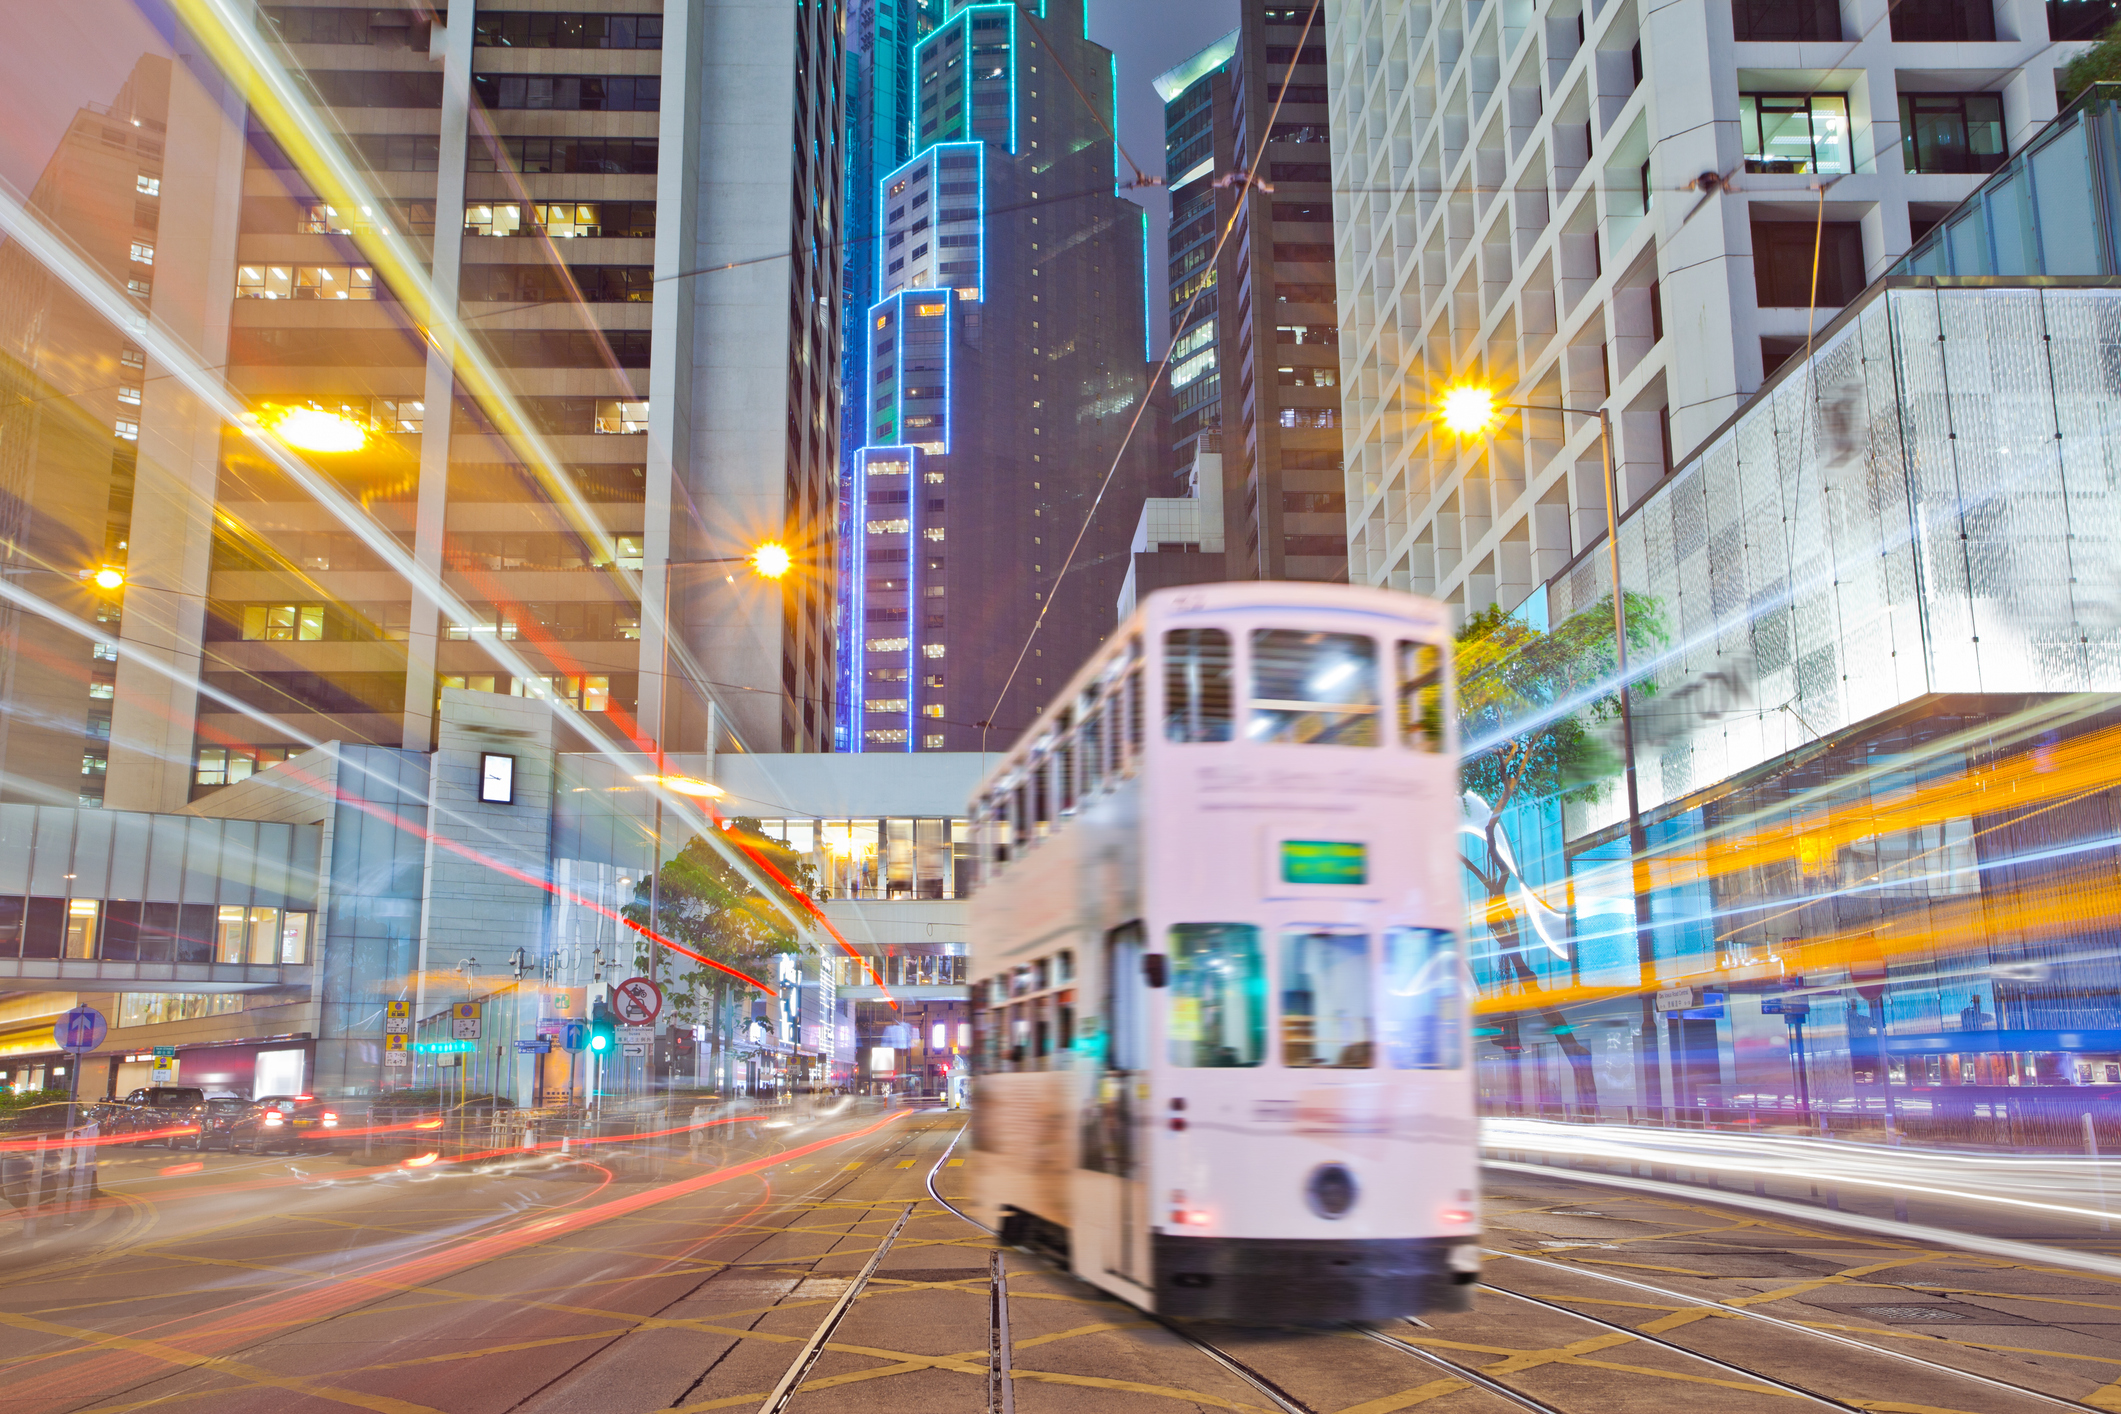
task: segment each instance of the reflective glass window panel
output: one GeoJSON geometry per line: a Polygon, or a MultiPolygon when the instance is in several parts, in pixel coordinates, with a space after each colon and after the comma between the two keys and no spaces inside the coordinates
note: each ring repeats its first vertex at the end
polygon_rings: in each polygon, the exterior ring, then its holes
{"type": "Polygon", "coordinates": [[[1461,972],[1455,933],[1445,929],[1402,927],[1386,930],[1381,1004],[1383,1036],[1389,1067],[1400,1070],[1455,1069],[1462,1065],[1461,972]]]}
{"type": "Polygon", "coordinates": [[[1375,640],[1363,635],[1273,629],[1253,631],[1252,640],[1251,696],[1248,735],[1253,741],[1374,747],[1379,738],[1375,640]]]}
{"type": "Polygon", "coordinates": [[[1402,640],[1398,645],[1398,722],[1401,743],[1411,749],[1431,753],[1443,751],[1445,736],[1443,700],[1444,654],[1438,645],[1402,640]]]}
{"type": "Polygon", "coordinates": [[[1165,634],[1165,734],[1169,741],[1191,743],[1230,741],[1233,723],[1232,654],[1229,635],[1222,629],[1175,629],[1165,634]]]}
{"type": "Polygon", "coordinates": [[[1293,1068],[1367,1068],[1373,1065],[1372,988],[1367,934],[1324,930],[1302,930],[1283,933],[1281,949],[1281,1031],[1283,1064],[1293,1068]]]}

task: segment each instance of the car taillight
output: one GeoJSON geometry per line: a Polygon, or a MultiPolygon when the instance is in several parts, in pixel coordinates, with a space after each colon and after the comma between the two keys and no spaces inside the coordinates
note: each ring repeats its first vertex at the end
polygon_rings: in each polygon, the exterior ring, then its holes
{"type": "Polygon", "coordinates": [[[322,1123],[326,1126],[331,1126],[335,1127],[338,1122],[338,1116],[332,1112],[326,1112],[321,1115],[322,1123]]]}
{"type": "Polygon", "coordinates": [[[284,1122],[284,1117],[279,1111],[268,1111],[264,1117],[264,1123],[269,1126],[278,1125],[284,1122]]]}

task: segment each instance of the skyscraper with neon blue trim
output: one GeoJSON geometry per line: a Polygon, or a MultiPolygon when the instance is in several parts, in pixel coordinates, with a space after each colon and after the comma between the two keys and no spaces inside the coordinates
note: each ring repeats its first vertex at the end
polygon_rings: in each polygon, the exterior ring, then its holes
{"type": "Polygon", "coordinates": [[[1085,37],[1084,0],[953,4],[912,53],[913,156],[878,177],[873,195],[873,299],[850,346],[848,404],[859,423],[847,492],[842,597],[848,670],[840,737],[851,749],[897,751],[997,750],[1023,728],[1108,632],[1132,522],[1155,466],[1158,431],[1146,418],[1123,460],[1119,451],[1146,392],[1143,211],[1117,189],[1113,57],[1085,37]],[[1099,506],[1064,581],[1059,574],[1094,502],[1099,506]]]}

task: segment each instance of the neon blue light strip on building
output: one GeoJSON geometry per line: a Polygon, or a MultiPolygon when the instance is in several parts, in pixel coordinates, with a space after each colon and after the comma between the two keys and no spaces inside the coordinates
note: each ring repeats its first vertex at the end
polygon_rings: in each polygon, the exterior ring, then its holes
{"type": "Polygon", "coordinates": [[[918,453],[909,448],[907,468],[908,508],[906,599],[907,603],[905,668],[906,732],[905,750],[910,753],[917,749],[920,716],[918,662],[921,651],[920,638],[915,626],[925,626],[921,617],[919,572],[921,534],[918,487],[922,473],[918,453]]]}
{"type": "MultiPolygon", "coordinates": [[[[1117,111],[1117,80],[1116,53],[1110,57],[1110,74],[1112,99],[1111,126],[1110,131],[1116,135],[1118,118],[1117,111]]],[[[1121,169],[1122,154],[1117,139],[1112,142],[1113,151],[1114,195],[1120,195],[1123,175],[1121,169]]]]}
{"type": "Polygon", "coordinates": [[[1152,282],[1150,272],[1150,227],[1147,213],[1144,209],[1141,214],[1141,225],[1144,277],[1144,348],[1145,362],[1154,363],[1154,358],[1150,351],[1152,342],[1151,317],[1152,282]]]}

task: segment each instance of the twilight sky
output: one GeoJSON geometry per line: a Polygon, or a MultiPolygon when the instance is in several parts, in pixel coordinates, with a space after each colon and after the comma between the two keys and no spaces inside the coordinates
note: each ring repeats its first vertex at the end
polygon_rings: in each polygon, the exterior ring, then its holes
{"type": "MultiPolygon", "coordinates": [[[[1118,71],[1121,144],[1134,162],[1151,175],[1164,176],[1162,103],[1151,86],[1154,79],[1238,25],[1238,0],[1089,0],[1089,37],[1116,52],[1118,71]]],[[[1162,188],[1128,193],[1150,212],[1151,290],[1161,290],[1169,203],[1162,188]]],[[[1168,336],[1166,307],[1160,298],[1150,302],[1152,353],[1160,358],[1168,336]]]]}

